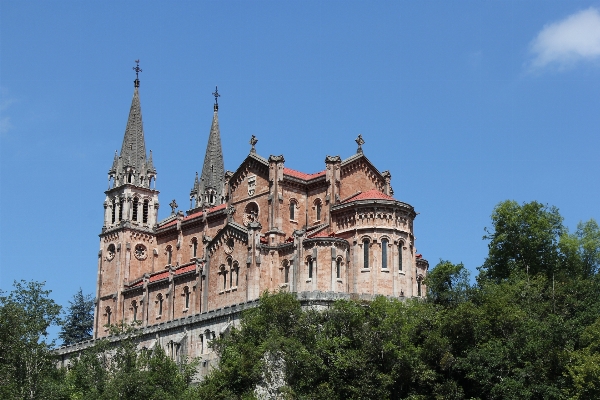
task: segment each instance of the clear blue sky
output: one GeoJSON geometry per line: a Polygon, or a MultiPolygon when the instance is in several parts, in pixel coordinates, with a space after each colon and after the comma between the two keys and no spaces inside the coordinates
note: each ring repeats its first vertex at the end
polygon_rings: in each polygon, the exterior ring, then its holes
{"type": "Polygon", "coordinates": [[[580,220],[600,219],[600,1],[416,1],[362,2],[334,1],[143,2],[129,1],[0,1],[0,148],[0,289],[9,290],[14,279],[45,281],[55,300],[65,306],[80,286],[87,294],[95,291],[99,242],[108,170],[115,150],[120,148],[133,91],[134,59],[141,59],[140,91],[147,147],[153,150],[161,201],[160,218],[166,217],[173,197],[186,210],[195,172],[201,169],[212,116],[213,90],[219,85],[220,121],[226,169],[235,170],[248,152],[250,135],[258,136],[257,151],[263,156],[284,154],[287,166],[310,173],[323,169],[326,154],[347,157],[356,151],[355,137],[362,133],[365,153],[381,171],[390,169],[396,198],[412,204],[420,214],[415,221],[416,246],[433,267],[441,258],[463,263],[472,271],[483,262],[487,248],[482,238],[494,205],[503,200],[538,201],[557,206],[572,231],[580,220]]]}

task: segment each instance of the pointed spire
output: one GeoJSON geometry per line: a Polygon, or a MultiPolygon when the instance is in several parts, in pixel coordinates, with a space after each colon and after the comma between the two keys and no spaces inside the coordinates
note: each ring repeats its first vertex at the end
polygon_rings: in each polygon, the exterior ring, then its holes
{"type": "Polygon", "coordinates": [[[120,153],[118,158],[113,161],[113,165],[108,175],[116,180],[115,185],[116,186],[126,183],[130,183],[139,186],[150,187],[150,181],[156,177],[156,171],[153,165],[152,152],[147,160],[141,106],[139,96],[139,73],[143,71],[139,66],[139,60],[135,60],[137,66],[132,69],[136,72],[136,78],[134,82],[134,92],[127,123],[120,153]]]}
{"type": "Polygon", "coordinates": [[[224,177],[225,173],[219,126],[218,115],[218,105],[217,100],[219,96],[217,88],[213,94],[215,98],[214,112],[201,175],[199,182],[197,176],[194,186],[197,190],[197,199],[196,208],[206,203],[220,205],[224,197],[224,177]]]}

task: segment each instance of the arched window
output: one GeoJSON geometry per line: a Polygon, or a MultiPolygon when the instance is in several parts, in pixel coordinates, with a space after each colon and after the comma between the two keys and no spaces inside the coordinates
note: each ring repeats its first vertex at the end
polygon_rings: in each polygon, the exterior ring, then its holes
{"type": "Polygon", "coordinates": [[[137,221],[138,213],[138,208],[139,200],[136,196],[133,200],[133,204],[132,219],[133,221],[137,221]]]}
{"type": "Polygon", "coordinates": [[[419,276],[417,279],[417,296],[420,297],[422,296],[422,276],[419,276]]]}
{"type": "Polygon", "coordinates": [[[338,258],[336,261],[336,278],[339,279],[341,278],[341,264],[342,262],[341,258],[338,258]]]}
{"type": "Polygon", "coordinates": [[[289,211],[290,215],[289,219],[291,220],[295,220],[295,216],[296,202],[293,200],[291,200],[289,206],[289,211]]]}
{"type": "Polygon", "coordinates": [[[239,266],[237,262],[234,262],[233,267],[234,272],[235,270],[235,286],[237,287],[239,283],[239,266]]]}
{"type": "Polygon", "coordinates": [[[382,253],[381,254],[382,259],[381,261],[382,269],[386,269],[388,268],[387,261],[387,256],[388,240],[384,238],[384,239],[381,240],[382,253]]]}
{"type": "Polygon", "coordinates": [[[158,314],[156,315],[161,316],[162,316],[163,308],[163,298],[162,294],[159,293],[157,296],[158,314]]]}
{"type": "Polygon", "coordinates": [[[196,238],[193,238],[192,241],[192,257],[195,258],[197,257],[198,241],[196,238]]]}
{"type": "Polygon", "coordinates": [[[308,260],[308,279],[312,279],[313,273],[314,261],[312,257],[311,256],[308,260]]]}
{"type": "Polygon", "coordinates": [[[224,290],[226,289],[227,279],[227,272],[224,265],[220,265],[222,266],[220,268],[223,280],[223,283],[222,290],[224,290]]]}
{"type": "Polygon", "coordinates": [[[136,322],[137,320],[137,314],[138,306],[136,301],[134,299],[131,304],[133,313],[133,321],[136,322]]]}
{"type": "Polygon", "coordinates": [[[214,204],[214,194],[211,192],[209,196],[209,202],[210,204],[214,204]]]}
{"type": "Polygon", "coordinates": [[[364,239],[363,242],[363,268],[368,269],[369,267],[369,241],[368,239],[364,239]]]}
{"type": "Polygon", "coordinates": [[[398,249],[398,256],[399,260],[398,263],[398,267],[399,271],[402,271],[403,269],[403,243],[401,242],[399,242],[398,249]]]}
{"type": "Polygon", "coordinates": [[[286,260],[283,261],[284,283],[288,283],[289,281],[289,262],[286,260]]]}
{"type": "Polygon", "coordinates": [[[111,323],[111,316],[112,314],[111,309],[110,307],[106,307],[105,312],[106,310],[107,320],[107,325],[110,325],[111,323]]]}
{"type": "Polygon", "coordinates": [[[185,309],[187,309],[189,308],[190,294],[189,289],[186,285],[183,290],[184,291],[185,305],[185,309]]]}
{"type": "Polygon", "coordinates": [[[116,211],[117,203],[115,198],[113,198],[112,201],[112,223],[115,223],[116,219],[116,211]]]}
{"type": "Polygon", "coordinates": [[[149,202],[146,198],[143,203],[143,223],[148,223],[148,216],[149,206],[149,202]]]}
{"type": "Polygon", "coordinates": [[[132,175],[130,172],[128,175],[128,183],[132,183],[132,175]]]}
{"type": "Polygon", "coordinates": [[[122,199],[120,199],[119,204],[119,213],[118,218],[119,216],[119,221],[122,221],[124,204],[124,200],[122,199]]]}
{"type": "Polygon", "coordinates": [[[316,202],[315,206],[316,212],[316,221],[320,221],[321,219],[321,213],[322,205],[320,200],[319,198],[316,202]]]}
{"type": "Polygon", "coordinates": [[[167,259],[167,265],[170,266],[172,262],[172,247],[173,246],[169,245],[166,247],[167,259]]]}

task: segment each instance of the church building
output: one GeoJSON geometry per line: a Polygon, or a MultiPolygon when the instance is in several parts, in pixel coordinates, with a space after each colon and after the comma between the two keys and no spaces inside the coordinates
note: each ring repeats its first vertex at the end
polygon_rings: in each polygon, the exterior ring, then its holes
{"type": "MultiPolygon", "coordinates": [[[[171,216],[158,221],[159,198],[152,152],[147,153],[143,126],[139,90],[140,82],[136,75],[133,97],[120,153],[116,154],[108,173],[109,184],[104,203],[104,218],[101,232],[93,339],[110,336],[108,325],[122,323],[139,325],[141,347],[163,346],[174,359],[183,356],[202,357],[201,368],[216,361],[208,346],[209,342],[235,325],[243,309],[254,306],[262,292],[288,291],[295,293],[303,304],[323,307],[339,298],[370,299],[377,295],[401,298],[425,296],[424,280],[429,263],[416,253],[413,223],[417,214],[412,206],[393,197],[390,172],[379,171],[363,152],[364,139],[358,135],[356,153],[345,157],[324,155],[324,163],[317,173],[306,173],[286,167],[283,155],[260,156],[257,149],[257,138],[251,136],[249,153],[235,171],[225,171],[218,117],[218,90],[214,91],[215,102],[201,175],[190,173],[191,188],[189,210],[180,212],[174,199],[170,204],[171,216]]],[[[66,360],[74,349],[64,348],[59,351],[66,360]]]]}

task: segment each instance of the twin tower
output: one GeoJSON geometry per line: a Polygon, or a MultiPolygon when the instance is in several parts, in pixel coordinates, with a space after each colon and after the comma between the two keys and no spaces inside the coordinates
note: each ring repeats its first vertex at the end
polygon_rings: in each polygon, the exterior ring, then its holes
{"type": "MultiPolygon", "coordinates": [[[[161,345],[175,358],[183,355],[202,356],[206,368],[211,359],[208,342],[235,324],[242,309],[253,306],[264,290],[295,292],[304,305],[313,302],[323,305],[338,298],[370,298],[381,295],[403,298],[425,295],[423,282],[429,264],[416,251],[412,224],[417,214],[412,206],[394,198],[390,173],[379,171],[363,152],[364,141],[359,134],[357,152],[346,158],[326,155],[321,171],[306,173],[286,167],[283,155],[263,157],[256,152],[256,138],[252,135],[250,152],[235,171],[225,171],[218,119],[218,92],[213,93],[216,101],[201,176],[196,176],[190,195],[190,209],[185,213],[176,210],[177,204],[171,203],[171,216],[159,221],[159,193],[156,189],[157,172],[146,149],[139,93],[139,81],[136,77],[133,98],[120,154],[116,154],[108,174],[109,184],[104,205],[104,222],[100,236],[94,338],[109,336],[108,325],[123,323],[138,326],[140,345],[146,347],[161,345]]],[[[406,182],[400,192],[414,189],[406,182]]]]}

